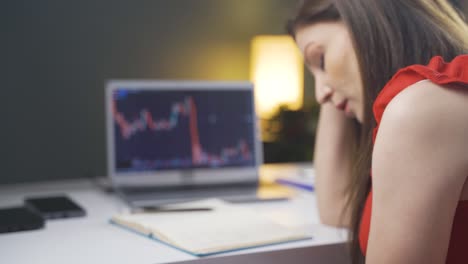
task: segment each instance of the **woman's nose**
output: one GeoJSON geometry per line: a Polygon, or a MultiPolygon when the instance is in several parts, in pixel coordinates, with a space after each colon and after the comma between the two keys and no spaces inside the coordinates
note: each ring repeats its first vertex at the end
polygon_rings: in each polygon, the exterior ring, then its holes
{"type": "Polygon", "coordinates": [[[325,103],[330,100],[331,97],[333,93],[333,89],[326,85],[319,85],[321,86],[316,86],[316,99],[319,104],[321,104],[325,103]]]}

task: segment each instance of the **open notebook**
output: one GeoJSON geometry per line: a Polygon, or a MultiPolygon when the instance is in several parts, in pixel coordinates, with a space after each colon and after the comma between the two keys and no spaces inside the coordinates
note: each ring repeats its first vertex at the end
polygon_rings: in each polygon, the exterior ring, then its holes
{"type": "Polygon", "coordinates": [[[231,251],[298,240],[311,238],[302,230],[284,226],[250,209],[235,205],[231,205],[215,199],[209,199],[196,202],[176,205],[169,208],[209,207],[215,209],[211,211],[194,212],[148,213],[124,214],[113,216],[110,223],[132,230],[178,249],[197,256],[204,256],[231,251]]]}

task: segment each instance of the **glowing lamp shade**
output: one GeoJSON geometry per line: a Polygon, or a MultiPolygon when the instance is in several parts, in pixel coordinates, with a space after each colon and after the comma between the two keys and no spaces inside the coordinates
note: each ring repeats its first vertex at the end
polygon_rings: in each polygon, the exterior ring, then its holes
{"type": "Polygon", "coordinates": [[[283,105],[292,110],[296,110],[302,107],[303,99],[303,80],[304,78],[302,57],[294,41],[290,36],[283,35],[275,36],[258,36],[253,39],[251,45],[251,79],[254,84],[256,105],[257,114],[262,118],[268,119],[276,112],[279,107],[283,105]]]}

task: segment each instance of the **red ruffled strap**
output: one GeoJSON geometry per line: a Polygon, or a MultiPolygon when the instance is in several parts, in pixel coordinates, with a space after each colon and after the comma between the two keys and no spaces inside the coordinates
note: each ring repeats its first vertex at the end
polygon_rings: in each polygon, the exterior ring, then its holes
{"type": "Polygon", "coordinates": [[[396,95],[409,86],[421,80],[428,79],[435,83],[440,85],[453,84],[468,84],[468,55],[459,55],[450,62],[446,63],[441,56],[437,56],[431,59],[431,60],[427,66],[421,65],[413,65],[399,70],[380,92],[375,101],[373,107],[374,116],[376,121],[376,126],[373,132],[373,141],[375,141],[379,125],[385,109],[390,102],[396,95]]]}

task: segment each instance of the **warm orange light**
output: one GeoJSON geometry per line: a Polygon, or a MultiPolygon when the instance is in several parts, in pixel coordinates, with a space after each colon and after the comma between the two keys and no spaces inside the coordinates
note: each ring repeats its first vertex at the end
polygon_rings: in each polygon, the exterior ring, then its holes
{"type": "Polygon", "coordinates": [[[304,77],[303,70],[303,62],[302,57],[293,39],[289,36],[283,35],[277,36],[258,36],[253,39],[251,45],[251,79],[255,86],[255,96],[257,112],[261,118],[270,118],[277,110],[279,106],[284,105],[292,110],[296,110],[302,107],[303,99],[303,81],[304,77]]]}

